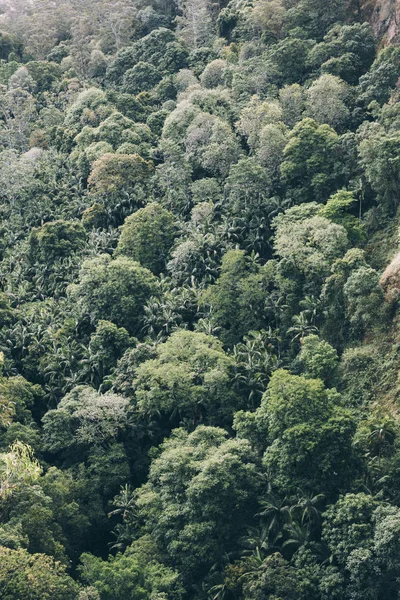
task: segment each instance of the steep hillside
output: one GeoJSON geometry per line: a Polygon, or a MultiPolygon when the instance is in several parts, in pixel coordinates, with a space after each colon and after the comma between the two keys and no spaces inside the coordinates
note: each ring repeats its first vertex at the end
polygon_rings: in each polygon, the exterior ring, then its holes
{"type": "Polygon", "coordinates": [[[400,4],[398,0],[368,0],[363,3],[362,10],[363,16],[369,20],[377,37],[383,45],[394,44],[399,44],[400,40],[399,36],[400,30],[400,4]]]}
{"type": "Polygon", "coordinates": [[[400,56],[397,3],[339,0],[0,0],[0,600],[400,600],[400,56]]]}

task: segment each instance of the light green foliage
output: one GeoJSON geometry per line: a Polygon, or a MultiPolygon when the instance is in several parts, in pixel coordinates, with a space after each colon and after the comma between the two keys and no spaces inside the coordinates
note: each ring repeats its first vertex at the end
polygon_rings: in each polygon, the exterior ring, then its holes
{"type": "Polygon", "coordinates": [[[279,123],[282,119],[282,110],[278,102],[264,101],[263,103],[258,96],[253,96],[248,105],[241,111],[240,119],[236,126],[239,132],[246,137],[249,145],[254,150],[259,144],[259,139],[260,133],[264,126],[279,123]]]}
{"type": "Polygon", "coordinates": [[[25,598],[31,600],[75,600],[78,586],[65,571],[65,567],[44,554],[29,554],[25,549],[11,550],[0,546],[0,588],[3,600],[18,600],[25,598]]]}
{"type": "Polygon", "coordinates": [[[319,278],[323,279],[329,275],[331,266],[335,260],[343,255],[348,247],[349,242],[345,228],[330,221],[326,218],[319,215],[319,206],[315,203],[310,203],[297,207],[293,207],[274,219],[273,226],[276,230],[274,249],[282,261],[294,265],[295,269],[308,279],[311,278],[315,281],[319,278]]]}
{"type": "Polygon", "coordinates": [[[253,158],[241,158],[238,163],[232,166],[225,184],[225,192],[227,197],[229,209],[235,214],[241,214],[250,205],[255,207],[259,198],[266,198],[271,187],[271,181],[268,175],[268,170],[264,168],[253,158]]]}
{"type": "Polygon", "coordinates": [[[261,165],[266,171],[266,173],[274,183],[279,180],[280,172],[280,167],[283,161],[283,152],[287,142],[287,132],[285,127],[280,123],[276,124],[268,124],[264,126],[260,133],[259,140],[259,144],[257,150],[257,157],[261,165]]]}
{"type": "Polygon", "coordinates": [[[83,579],[97,590],[102,600],[113,600],[117,596],[119,600],[148,600],[159,597],[161,598],[172,597],[177,600],[183,597],[184,593],[178,573],[169,567],[163,565],[159,559],[157,546],[150,537],[144,537],[137,541],[122,554],[118,554],[106,561],[89,554],[83,554],[81,558],[83,564],[80,568],[83,579]]]}
{"type": "Polygon", "coordinates": [[[157,203],[152,203],[127,218],[122,228],[117,250],[118,253],[132,258],[148,269],[157,274],[162,271],[178,231],[174,215],[157,203]]]}
{"type": "Polygon", "coordinates": [[[21,442],[15,442],[10,448],[9,452],[0,454],[0,498],[4,500],[11,496],[16,492],[20,491],[25,486],[33,485],[38,479],[42,472],[41,467],[33,455],[32,449],[27,445],[21,442]]]}
{"type": "Polygon", "coordinates": [[[225,75],[227,67],[227,63],[223,60],[217,59],[207,65],[201,76],[200,80],[202,85],[206,88],[214,88],[224,84],[225,82],[225,75]]]}
{"type": "Polygon", "coordinates": [[[264,39],[268,42],[278,40],[282,31],[282,30],[285,11],[282,0],[257,0],[249,13],[247,17],[250,23],[253,28],[261,31],[264,39]]]}
{"type": "Polygon", "coordinates": [[[106,318],[121,327],[125,327],[129,332],[134,333],[140,328],[140,320],[143,314],[143,307],[147,299],[156,293],[156,279],[149,270],[142,267],[137,263],[126,257],[118,257],[113,261],[109,255],[102,255],[83,263],[80,273],[79,284],[70,287],[70,297],[76,299],[81,310],[90,317],[93,322],[106,318]]]}
{"type": "Polygon", "coordinates": [[[338,356],[336,351],[328,342],[321,340],[315,335],[308,335],[302,342],[302,347],[298,358],[307,375],[313,378],[317,378],[330,383],[335,377],[338,364],[338,356]]]}
{"type": "Polygon", "coordinates": [[[62,400],[56,409],[48,412],[43,420],[44,445],[49,452],[58,452],[72,448],[77,445],[100,445],[111,441],[116,438],[119,430],[124,426],[129,402],[125,398],[112,394],[101,395],[89,387],[80,386],[75,388],[66,396],[62,400]]]}
{"type": "Polygon", "coordinates": [[[184,1],[180,0],[178,4],[183,14],[177,18],[178,28],[178,33],[191,49],[196,49],[209,46],[213,36],[211,13],[211,6],[208,0],[188,0],[184,1]]]}
{"type": "Polygon", "coordinates": [[[348,213],[349,209],[354,206],[356,199],[353,193],[343,190],[342,190],[332,195],[324,206],[320,208],[318,214],[344,227],[348,234],[351,241],[356,242],[360,242],[363,238],[363,227],[359,220],[353,215],[348,213]]]}
{"type": "Polygon", "coordinates": [[[334,397],[327,393],[322,382],[316,379],[307,379],[303,377],[291,375],[281,369],[274,374],[263,398],[262,408],[268,416],[269,426],[269,436],[271,440],[275,439],[280,436],[288,429],[302,423],[322,422],[327,414],[331,411],[334,397]]]}
{"type": "Polygon", "coordinates": [[[203,420],[213,424],[229,418],[239,401],[233,390],[233,360],[225,354],[219,341],[202,333],[185,331],[179,331],[171,335],[167,342],[158,346],[156,358],[145,362],[138,367],[134,381],[135,394],[139,412],[150,415],[178,415],[180,419],[189,419],[196,423],[203,420]]]}
{"type": "Polygon", "coordinates": [[[282,120],[287,126],[293,128],[298,121],[301,121],[305,103],[304,92],[303,88],[297,83],[291,85],[285,86],[280,89],[279,94],[280,103],[282,108],[282,120]]]}
{"type": "Polygon", "coordinates": [[[339,78],[332,75],[324,74],[312,84],[306,92],[306,114],[315,120],[318,124],[327,124],[336,129],[343,129],[347,119],[349,118],[350,114],[345,102],[346,101],[347,91],[345,83],[339,78]]]}
{"type": "Polygon", "coordinates": [[[195,117],[188,129],[185,140],[186,157],[189,163],[196,169],[202,169],[211,176],[222,177],[226,176],[232,164],[238,161],[241,154],[241,150],[237,140],[229,124],[219,118],[209,114],[202,113],[195,117]]]}

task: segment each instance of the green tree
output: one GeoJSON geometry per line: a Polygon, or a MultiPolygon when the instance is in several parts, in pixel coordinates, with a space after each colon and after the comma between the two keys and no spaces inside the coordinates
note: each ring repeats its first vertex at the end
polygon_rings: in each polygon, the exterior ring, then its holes
{"type": "Polygon", "coordinates": [[[122,554],[118,554],[107,561],[86,553],[81,556],[82,565],[80,571],[82,579],[98,591],[102,600],[113,600],[117,597],[121,600],[149,600],[156,597],[172,597],[177,600],[184,596],[184,591],[178,573],[170,567],[162,564],[157,547],[149,535],[138,540],[122,554]]]}
{"type": "Polygon", "coordinates": [[[348,93],[346,85],[340,78],[332,75],[324,74],[311,85],[306,92],[306,114],[320,124],[327,124],[336,129],[343,130],[350,115],[350,112],[346,105],[346,101],[348,93]]]}
{"type": "Polygon", "coordinates": [[[324,72],[337,76],[349,83],[353,85],[357,84],[359,77],[365,73],[371,65],[375,57],[376,47],[376,40],[371,26],[367,23],[356,23],[352,24],[338,24],[333,26],[325,36],[323,41],[313,47],[309,54],[308,59],[309,64],[314,68],[319,68],[324,72]]]}
{"type": "Polygon", "coordinates": [[[69,292],[71,299],[75,299],[82,312],[90,316],[91,320],[95,323],[102,319],[110,320],[120,327],[125,327],[132,335],[140,330],[142,317],[144,313],[144,304],[151,296],[156,294],[156,279],[152,273],[127,257],[118,257],[113,261],[109,255],[101,255],[83,263],[79,277],[79,284],[71,286],[69,292]]]}
{"type": "Polygon", "coordinates": [[[354,205],[357,200],[352,192],[340,190],[329,198],[325,206],[321,207],[318,214],[345,228],[348,234],[349,238],[353,243],[361,241],[364,236],[364,229],[358,218],[348,212],[352,206],[354,211],[354,205]]]}
{"type": "Polygon", "coordinates": [[[387,102],[396,83],[400,59],[400,54],[399,49],[394,46],[390,46],[381,50],[368,72],[360,78],[359,87],[359,103],[363,106],[368,107],[368,105],[374,101],[381,105],[387,102]]]}
{"type": "Polygon", "coordinates": [[[308,203],[297,207],[293,207],[275,218],[272,225],[275,230],[274,248],[281,260],[282,266],[286,266],[289,273],[293,271],[303,277],[314,286],[318,283],[322,284],[324,280],[330,273],[331,267],[336,259],[344,255],[349,243],[346,231],[343,226],[331,222],[325,217],[319,215],[319,206],[315,203],[308,203]]]}
{"type": "Polygon", "coordinates": [[[298,360],[304,369],[307,376],[316,379],[320,379],[330,384],[335,378],[338,365],[338,356],[336,350],[327,342],[321,339],[316,335],[309,335],[304,338],[298,360]]]}
{"type": "Polygon", "coordinates": [[[355,474],[357,465],[352,449],[352,439],[355,432],[355,421],[352,413],[342,407],[340,397],[335,389],[326,389],[322,381],[289,374],[286,370],[274,371],[260,406],[254,413],[237,413],[235,420],[235,426],[240,436],[245,438],[253,423],[257,423],[255,439],[264,453],[263,462],[273,486],[281,493],[294,493],[296,486],[304,491],[323,492],[332,492],[344,488],[355,474]]]}
{"type": "Polygon", "coordinates": [[[100,320],[95,331],[90,337],[88,358],[86,359],[91,381],[95,386],[99,387],[105,376],[111,373],[117,362],[134,340],[129,335],[125,328],[118,328],[115,324],[108,321],[100,320]]]}
{"type": "Polygon", "coordinates": [[[56,409],[47,412],[43,419],[43,443],[47,450],[52,453],[73,449],[80,445],[84,447],[108,443],[116,438],[119,432],[125,425],[129,401],[123,397],[112,394],[98,394],[92,387],[78,386],[63,398],[56,409]]]}
{"type": "Polygon", "coordinates": [[[145,160],[137,154],[129,155],[107,153],[94,162],[88,181],[92,194],[106,194],[130,191],[138,184],[144,183],[151,173],[153,166],[151,162],[145,160]]]}
{"type": "Polygon", "coordinates": [[[199,426],[191,435],[181,429],[175,430],[169,439],[163,443],[159,457],[152,461],[148,482],[138,491],[137,506],[140,517],[145,519],[147,530],[151,530],[159,542],[162,550],[165,550],[181,571],[189,584],[207,571],[231,546],[232,542],[242,534],[247,519],[254,513],[256,496],[262,483],[257,472],[257,460],[247,440],[228,439],[225,430],[211,427],[199,426]]]}
{"type": "Polygon", "coordinates": [[[67,257],[83,248],[86,240],[86,232],[83,226],[78,222],[74,222],[59,220],[58,221],[46,223],[42,227],[34,229],[29,236],[30,253],[32,261],[46,264],[50,264],[58,259],[67,257]]]}
{"type": "Polygon", "coordinates": [[[315,201],[324,202],[341,184],[343,178],[339,139],[337,135],[329,125],[318,125],[313,119],[307,118],[297,124],[289,135],[289,141],[284,151],[284,161],[281,166],[282,177],[288,188],[287,193],[296,203],[315,201]]]}
{"type": "Polygon", "coordinates": [[[159,204],[154,202],[139,210],[126,219],[121,231],[121,235],[118,244],[117,253],[128,256],[137,261],[144,267],[150,269],[153,273],[158,274],[164,269],[168,255],[172,247],[174,240],[178,233],[175,216],[159,204]]]}
{"type": "Polygon", "coordinates": [[[312,591],[311,585],[302,580],[301,576],[293,566],[283,558],[282,554],[276,553],[265,559],[257,570],[246,573],[243,577],[244,582],[243,587],[244,597],[249,600],[261,600],[265,598],[283,598],[286,600],[295,600],[308,597],[307,595],[312,591]]]}
{"type": "Polygon", "coordinates": [[[4,500],[11,496],[17,491],[23,489],[24,486],[29,486],[38,480],[42,472],[42,468],[34,456],[31,448],[27,445],[21,442],[17,441],[10,447],[9,452],[0,454],[1,467],[0,476],[0,499],[4,500]]]}
{"type": "Polygon", "coordinates": [[[380,127],[375,124],[371,128],[367,128],[360,141],[359,150],[361,164],[365,171],[365,175],[368,181],[380,200],[382,201],[392,210],[400,201],[400,183],[399,179],[400,169],[399,155],[400,139],[400,135],[396,132],[388,134],[380,127]]]}
{"type": "Polygon", "coordinates": [[[134,383],[136,402],[140,412],[152,416],[159,414],[184,420],[190,427],[202,421],[213,424],[228,421],[236,407],[239,400],[233,389],[233,360],[225,354],[219,341],[200,332],[178,331],[171,335],[166,342],[158,346],[156,358],[143,363],[137,368],[134,383]]]}
{"type": "Polygon", "coordinates": [[[384,322],[383,299],[383,291],[379,284],[379,273],[370,267],[362,267],[354,271],[347,280],[343,289],[346,305],[346,312],[352,328],[356,334],[361,335],[375,323],[378,324],[384,322]]]}
{"type": "Polygon", "coordinates": [[[220,335],[225,344],[230,346],[237,342],[250,331],[261,329],[263,324],[263,313],[265,294],[263,287],[263,271],[247,260],[243,251],[237,250],[229,250],[223,257],[220,277],[215,284],[211,286],[202,294],[201,300],[202,306],[209,306],[212,319],[221,329],[220,335]]]}
{"type": "Polygon", "coordinates": [[[19,600],[23,598],[27,600],[75,600],[79,588],[70,576],[66,574],[65,567],[50,557],[43,554],[29,554],[25,549],[13,550],[0,546],[0,590],[3,600],[19,600]]]}
{"type": "Polygon", "coordinates": [[[138,94],[143,91],[150,91],[162,78],[162,74],[156,67],[149,63],[143,62],[138,62],[135,66],[127,70],[123,76],[122,91],[132,94],[138,94]]]}

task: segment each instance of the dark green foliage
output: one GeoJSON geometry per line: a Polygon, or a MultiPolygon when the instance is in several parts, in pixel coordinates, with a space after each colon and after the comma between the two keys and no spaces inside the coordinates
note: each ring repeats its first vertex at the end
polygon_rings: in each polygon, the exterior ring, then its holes
{"type": "Polygon", "coordinates": [[[108,68],[107,73],[108,78],[114,82],[120,81],[127,71],[135,66],[140,60],[144,63],[149,63],[163,72],[172,73],[187,66],[187,53],[182,45],[180,45],[172,31],[164,28],[160,28],[155,30],[131,46],[120,50],[111,64],[108,68]]]}
{"type": "Polygon", "coordinates": [[[18,37],[2,30],[0,33],[0,60],[7,60],[10,54],[21,55],[23,50],[23,45],[18,38],[18,37]]]}
{"type": "Polygon", "coordinates": [[[346,16],[347,3],[346,0],[327,0],[323,5],[317,0],[301,0],[290,3],[290,7],[284,17],[285,28],[290,32],[290,30],[304,30],[310,38],[317,39],[321,38],[333,24],[344,20],[346,16]]]}
{"type": "Polygon", "coordinates": [[[42,92],[49,91],[57,81],[61,79],[62,73],[61,68],[55,62],[41,61],[31,61],[26,64],[26,67],[30,75],[34,81],[38,92],[42,92]]]}
{"type": "Polygon", "coordinates": [[[291,84],[297,82],[302,81],[307,71],[307,59],[308,53],[313,44],[312,40],[307,40],[295,38],[287,38],[275,46],[268,54],[269,58],[276,67],[277,73],[281,80],[282,84],[291,84]]]}
{"type": "Polygon", "coordinates": [[[365,73],[374,61],[376,48],[376,42],[371,27],[366,23],[361,24],[357,23],[353,25],[337,25],[332,28],[324,38],[324,41],[314,46],[308,56],[308,62],[312,68],[319,68],[323,71],[340,77],[349,83],[356,84],[359,77],[365,73]]]}
{"type": "Polygon", "coordinates": [[[152,64],[144,62],[137,62],[135,66],[127,70],[123,76],[122,91],[131,94],[137,94],[142,91],[150,91],[161,79],[162,75],[152,64]]]}
{"type": "Polygon", "coordinates": [[[40,228],[33,230],[29,237],[30,255],[32,261],[47,264],[54,262],[57,259],[69,257],[74,252],[80,250],[84,245],[86,238],[86,233],[80,222],[71,222],[59,220],[54,222],[47,223],[40,228]]]}
{"type": "Polygon", "coordinates": [[[257,265],[251,263],[246,257],[242,251],[232,251],[227,252],[223,258],[220,277],[214,285],[209,287],[202,297],[202,302],[205,307],[209,306],[211,318],[220,330],[221,337],[225,344],[231,347],[235,343],[241,340],[244,334],[252,330],[261,328],[263,324],[263,306],[265,294],[263,287],[263,274],[257,265]]]}
{"type": "MultiPolygon", "coordinates": [[[[351,443],[355,430],[355,423],[353,415],[341,406],[340,397],[335,390],[326,390],[321,380],[292,375],[282,370],[274,372],[255,417],[263,434],[260,438],[261,449],[265,450],[263,461],[273,487],[281,492],[292,493],[296,488],[331,493],[346,486],[354,473],[356,462],[351,449],[351,443]],[[336,470],[332,473],[333,464],[336,470]]],[[[236,423],[239,435],[247,436],[248,427],[253,420],[253,415],[240,414],[236,423]]]]}
{"type": "Polygon", "coordinates": [[[122,228],[117,250],[118,253],[132,258],[156,274],[160,273],[164,269],[168,255],[178,231],[173,214],[165,209],[158,203],[152,203],[127,218],[122,228]]]}
{"type": "Polygon", "coordinates": [[[362,2],[351,0],[35,0],[2,1],[0,52],[0,599],[12,600],[397,600],[400,580],[399,321],[400,268],[399,239],[400,208],[400,54],[394,1],[362,2]]]}
{"type": "Polygon", "coordinates": [[[393,47],[389,47],[382,50],[372,65],[370,70],[360,80],[360,87],[359,103],[367,107],[370,103],[374,101],[381,105],[387,101],[394,86],[397,80],[399,67],[400,52],[398,48],[393,47]]]}
{"type": "Polygon", "coordinates": [[[297,124],[290,134],[288,144],[284,151],[284,161],[281,167],[282,177],[288,189],[287,194],[296,202],[325,201],[331,193],[340,187],[343,180],[343,168],[340,149],[339,138],[333,129],[327,125],[318,125],[314,120],[307,118],[297,124]]]}
{"type": "Polygon", "coordinates": [[[143,307],[147,299],[156,292],[156,279],[149,270],[142,267],[137,263],[126,257],[119,257],[113,260],[107,255],[101,255],[83,264],[80,274],[80,280],[79,284],[71,288],[71,296],[78,304],[83,313],[88,315],[93,322],[106,318],[121,327],[125,327],[129,332],[134,333],[140,330],[140,320],[143,313],[143,307]]]}

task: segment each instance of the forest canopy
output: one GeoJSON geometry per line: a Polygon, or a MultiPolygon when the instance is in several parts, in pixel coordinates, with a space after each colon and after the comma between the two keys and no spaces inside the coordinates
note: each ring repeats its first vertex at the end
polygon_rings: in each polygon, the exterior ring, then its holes
{"type": "Polygon", "coordinates": [[[398,32],[382,38],[378,21],[396,22],[396,3],[385,0],[378,5],[351,0],[0,0],[0,600],[398,600],[400,596],[400,354],[399,298],[400,292],[400,51],[398,32]]]}

